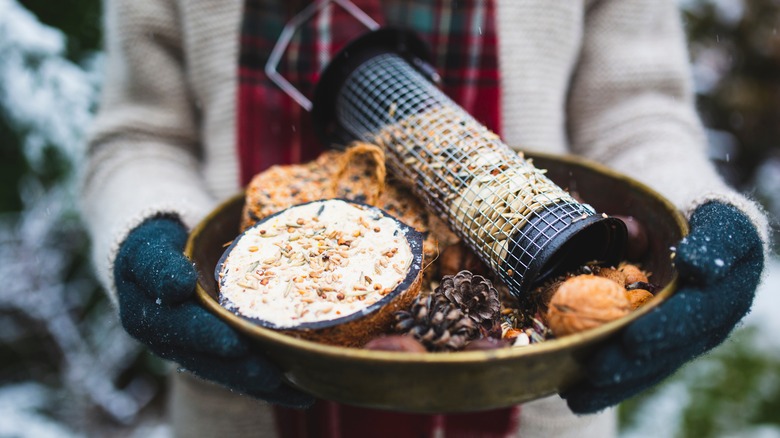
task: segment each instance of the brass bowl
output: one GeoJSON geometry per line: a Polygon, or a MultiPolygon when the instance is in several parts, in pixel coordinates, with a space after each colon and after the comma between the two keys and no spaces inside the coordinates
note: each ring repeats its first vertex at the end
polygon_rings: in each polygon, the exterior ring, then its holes
{"type": "Polygon", "coordinates": [[[296,338],[246,321],[220,306],[217,297],[217,284],[212,274],[226,243],[237,237],[243,202],[243,194],[233,197],[214,210],[191,233],[185,252],[195,263],[200,275],[196,292],[204,306],[235,328],[255,340],[284,372],[286,379],[293,385],[318,397],[348,404],[410,412],[432,413],[477,411],[514,405],[559,392],[582,377],[581,361],[598,344],[672,295],[676,288],[676,273],[672,266],[670,250],[688,230],[685,220],[672,204],[641,183],[602,166],[576,157],[529,154],[538,168],[547,169],[547,175],[560,186],[574,192],[598,211],[613,215],[630,215],[646,224],[650,249],[640,262],[645,270],[652,272],[652,281],[663,287],[647,305],[623,318],[588,331],[523,347],[449,353],[412,353],[377,351],[327,345],[296,338]]]}

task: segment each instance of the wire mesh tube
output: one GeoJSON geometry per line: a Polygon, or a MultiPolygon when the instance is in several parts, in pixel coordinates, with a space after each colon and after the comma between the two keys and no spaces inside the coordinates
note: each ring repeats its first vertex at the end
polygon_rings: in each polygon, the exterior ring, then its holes
{"type": "Polygon", "coordinates": [[[332,115],[347,138],[373,142],[384,147],[389,168],[401,179],[459,234],[490,268],[518,295],[553,273],[590,260],[618,261],[625,241],[625,228],[620,220],[599,216],[591,206],[578,202],[548,178],[528,160],[507,146],[499,137],[477,121],[442,92],[404,57],[396,53],[370,50],[370,55],[354,53],[349,67],[342,69],[343,76],[336,90],[331,90],[332,115]]]}

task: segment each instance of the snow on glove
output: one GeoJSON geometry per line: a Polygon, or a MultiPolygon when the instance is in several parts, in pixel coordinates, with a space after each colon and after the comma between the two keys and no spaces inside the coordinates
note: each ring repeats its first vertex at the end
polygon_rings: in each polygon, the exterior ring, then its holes
{"type": "Polygon", "coordinates": [[[307,407],[313,403],[313,398],[282,383],[280,371],[251,346],[241,335],[196,302],[194,294],[197,274],[192,264],[182,253],[187,237],[187,231],[177,219],[160,217],[148,220],[133,230],[120,247],[114,267],[122,325],[131,335],[147,346],[152,352],[165,359],[172,360],[198,377],[218,383],[236,391],[289,407],[307,407]]]}
{"type": "Polygon", "coordinates": [[[695,209],[690,220],[690,233],[679,242],[674,261],[679,273],[679,289],[672,297],[632,324],[589,357],[585,364],[585,380],[561,394],[574,413],[593,413],[618,403],[654,385],[673,373],[685,363],[710,350],[724,341],[735,326],[750,310],[764,264],[763,246],[756,229],[748,217],[732,206],[717,202],[710,202],[695,209]]]}

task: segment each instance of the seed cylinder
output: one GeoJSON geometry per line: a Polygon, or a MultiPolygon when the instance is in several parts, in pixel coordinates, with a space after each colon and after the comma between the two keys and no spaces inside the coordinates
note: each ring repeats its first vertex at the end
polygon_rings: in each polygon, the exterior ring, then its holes
{"type": "Polygon", "coordinates": [[[396,29],[380,29],[358,39],[336,56],[323,73],[315,91],[313,114],[321,133],[341,141],[358,140],[376,143],[385,149],[387,164],[395,176],[406,182],[418,196],[460,236],[507,286],[518,296],[550,276],[588,261],[597,260],[615,264],[622,256],[626,239],[625,225],[618,219],[601,216],[591,206],[579,202],[545,176],[543,171],[503,142],[500,137],[481,124],[440,90],[433,80],[437,76],[425,61],[427,49],[414,35],[396,29]]]}

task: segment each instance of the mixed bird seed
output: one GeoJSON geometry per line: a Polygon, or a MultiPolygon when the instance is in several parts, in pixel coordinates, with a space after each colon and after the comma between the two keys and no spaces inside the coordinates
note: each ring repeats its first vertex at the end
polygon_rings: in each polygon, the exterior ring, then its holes
{"type": "Polygon", "coordinates": [[[278,327],[292,327],[302,323],[336,319],[359,311],[377,302],[394,290],[405,278],[410,268],[413,258],[404,230],[396,220],[384,215],[380,210],[368,206],[336,200],[327,200],[296,206],[257,224],[244,232],[230,249],[219,273],[221,305],[242,315],[263,320],[278,327]]]}
{"type": "Polygon", "coordinates": [[[461,109],[440,106],[408,117],[386,127],[376,137],[374,141],[385,148],[388,164],[412,186],[418,195],[427,200],[458,234],[467,240],[496,269],[501,266],[506,253],[506,240],[523,228],[532,213],[559,202],[577,203],[568,193],[556,185],[529,161],[509,148],[494,132],[465,116],[461,109]]]}

